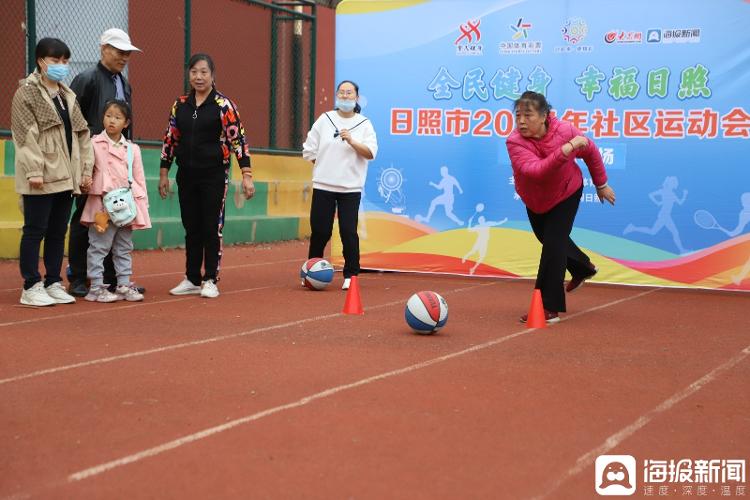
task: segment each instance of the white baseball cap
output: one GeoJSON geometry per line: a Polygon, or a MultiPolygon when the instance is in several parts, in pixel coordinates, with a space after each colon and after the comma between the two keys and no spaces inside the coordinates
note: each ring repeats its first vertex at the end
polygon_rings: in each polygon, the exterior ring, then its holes
{"type": "Polygon", "coordinates": [[[100,41],[100,45],[110,45],[122,51],[142,51],[133,45],[132,44],[129,35],[123,30],[116,28],[112,28],[105,31],[101,36],[100,41]]]}

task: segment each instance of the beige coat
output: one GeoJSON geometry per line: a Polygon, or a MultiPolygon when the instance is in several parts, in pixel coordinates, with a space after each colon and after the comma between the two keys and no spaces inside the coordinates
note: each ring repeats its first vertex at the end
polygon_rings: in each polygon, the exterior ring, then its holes
{"type": "Polygon", "coordinates": [[[75,95],[70,88],[61,83],[62,92],[70,116],[72,128],[72,154],[68,155],[64,125],[46,89],[43,85],[40,74],[36,71],[20,82],[20,86],[13,97],[11,113],[12,135],[15,148],[15,178],[16,192],[20,194],[49,194],[70,190],[79,195],[82,176],[92,176],[94,158],[88,126],[83,116],[75,95]],[[41,189],[31,189],[28,178],[43,176],[43,185],[41,189]]]}

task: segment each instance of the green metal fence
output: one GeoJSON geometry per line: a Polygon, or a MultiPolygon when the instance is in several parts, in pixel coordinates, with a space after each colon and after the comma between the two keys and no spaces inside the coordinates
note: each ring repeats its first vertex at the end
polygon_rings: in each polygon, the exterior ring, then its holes
{"type": "Polygon", "coordinates": [[[70,83],[75,75],[98,62],[100,55],[99,37],[107,28],[118,27],[128,32],[134,45],[142,49],[142,53],[133,53],[125,73],[133,88],[134,134],[137,142],[148,145],[160,145],[170,108],[175,98],[187,89],[186,68],[189,57],[196,52],[208,52],[216,63],[216,87],[238,104],[251,147],[254,151],[294,153],[300,150],[306,132],[315,120],[314,99],[316,64],[316,3],[311,0],[266,1],[256,0],[163,0],[151,2],[122,0],[3,0],[5,13],[0,36],[9,70],[0,82],[0,136],[10,135],[10,104],[18,81],[35,68],[34,51],[37,41],[44,37],[60,38],[71,47],[71,75],[64,83],[70,83]]]}

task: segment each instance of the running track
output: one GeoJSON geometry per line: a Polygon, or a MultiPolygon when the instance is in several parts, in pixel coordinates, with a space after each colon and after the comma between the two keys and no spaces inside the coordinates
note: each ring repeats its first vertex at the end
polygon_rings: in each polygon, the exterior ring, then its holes
{"type": "Polygon", "coordinates": [[[341,275],[322,293],[301,289],[296,273],[307,252],[304,242],[227,248],[218,300],[169,296],[167,291],[181,279],[182,251],[136,252],[137,281],[148,288],[145,303],[90,304],[85,302],[39,310],[19,306],[17,262],[0,262],[0,354],[0,499],[45,498],[595,498],[593,461],[600,454],[631,454],[639,459],[750,458],[750,321],[747,294],[587,285],[570,297],[565,321],[543,330],[526,330],[516,319],[529,305],[532,282],[386,273],[364,273],[360,280],[365,316],[341,315],[345,293],[339,290],[341,275]],[[430,288],[445,296],[451,308],[447,327],[435,336],[410,334],[403,320],[403,305],[412,292],[430,288]]]}

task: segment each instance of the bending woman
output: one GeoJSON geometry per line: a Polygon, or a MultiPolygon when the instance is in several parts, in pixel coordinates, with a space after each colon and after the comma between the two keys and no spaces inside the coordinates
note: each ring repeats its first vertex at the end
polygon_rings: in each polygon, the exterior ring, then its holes
{"type": "MultiPolygon", "coordinates": [[[[551,107],[542,94],[526,91],[514,104],[516,127],[507,140],[506,145],[512,165],[516,191],[525,204],[530,223],[536,237],[543,245],[535,286],[541,291],[547,323],[559,321],[559,312],[566,312],[564,281],[566,268],[572,276],[565,290],[570,293],[598,271],[585,253],[580,250],[570,237],[583,189],[582,173],[575,160],[578,156],[585,161],[594,182],[599,200],[615,204],[615,193],[607,183],[607,176],[601,156],[595,144],[568,122],[559,120],[550,114],[551,107]]],[[[525,323],[528,318],[525,314],[520,321],[525,323]]]]}

